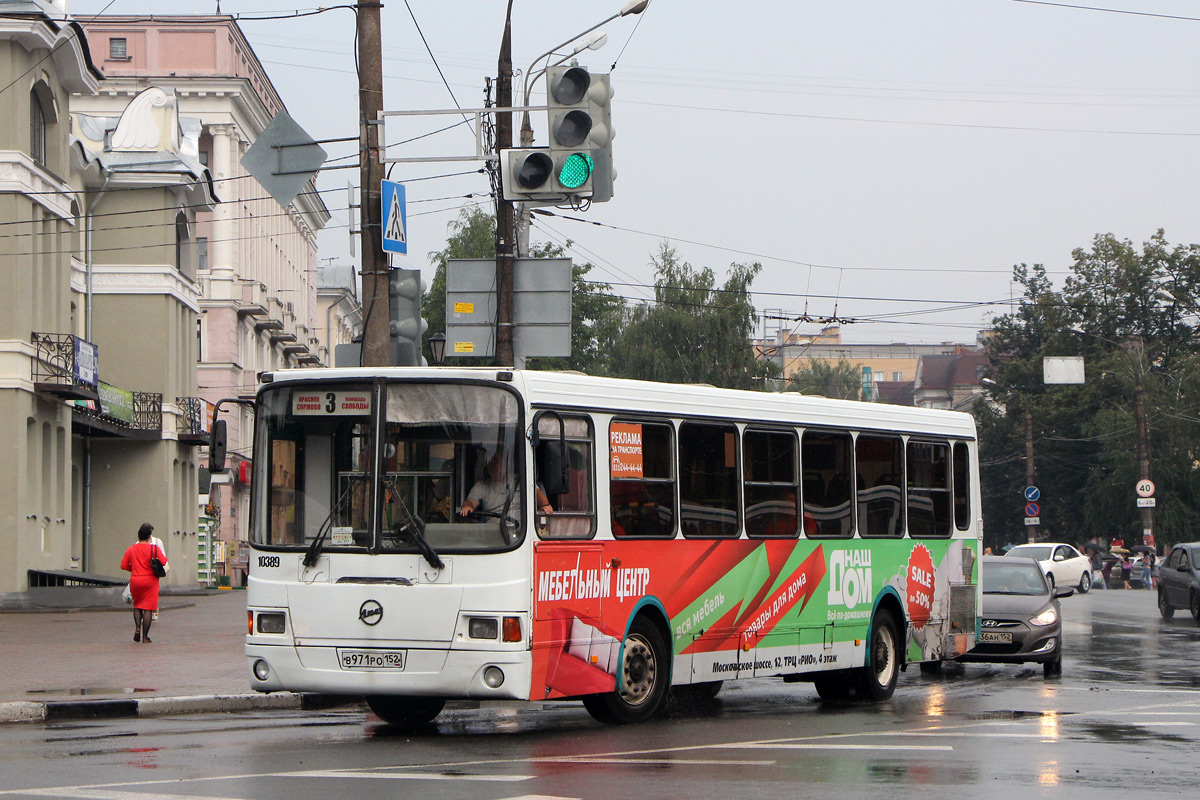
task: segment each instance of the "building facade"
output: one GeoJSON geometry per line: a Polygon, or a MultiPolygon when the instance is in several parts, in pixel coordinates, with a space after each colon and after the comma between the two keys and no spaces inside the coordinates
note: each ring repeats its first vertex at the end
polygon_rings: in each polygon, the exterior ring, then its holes
{"type": "Polygon", "coordinates": [[[143,520],[154,523],[174,566],[168,580],[179,583],[195,581],[189,562],[195,549],[198,426],[190,413],[196,393],[195,361],[187,359],[198,312],[194,233],[197,214],[214,207],[208,171],[187,154],[187,141],[168,93],[147,93],[140,103],[127,103],[99,139],[91,142],[71,113],[70,98],[94,95],[102,81],[82,29],[66,17],[65,3],[40,0],[0,2],[0,124],[0,435],[9,456],[0,463],[0,593],[21,592],[34,586],[102,582],[119,573],[119,560],[143,520]]]}
{"type": "MultiPolygon", "coordinates": [[[[311,183],[285,209],[242,167],[241,158],[285,105],[233,18],[225,16],[156,16],[100,16],[84,23],[96,61],[106,77],[101,93],[75,97],[79,110],[92,115],[110,115],[151,83],[174,92],[182,115],[199,122],[198,158],[211,172],[220,202],[211,212],[197,215],[197,269],[199,321],[193,335],[193,360],[198,362],[199,393],[211,414],[212,405],[222,398],[254,396],[260,372],[296,366],[330,365],[332,348],[318,337],[325,310],[318,301],[316,236],[331,216],[311,183]]],[[[231,470],[212,488],[210,511],[223,546],[215,549],[225,557],[215,571],[235,585],[240,584],[247,555],[245,524],[249,516],[248,474],[253,417],[245,407],[231,405],[227,416],[231,470]]]]}

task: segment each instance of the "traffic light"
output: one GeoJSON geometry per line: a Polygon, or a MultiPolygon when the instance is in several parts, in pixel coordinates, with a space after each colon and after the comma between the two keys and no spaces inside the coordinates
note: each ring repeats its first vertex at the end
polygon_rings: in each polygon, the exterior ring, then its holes
{"type": "Polygon", "coordinates": [[[591,136],[593,125],[589,97],[592,80],[587,68],[577,65],[549,67],[546,72],[549,138],[549,154],[553,162],[553,181],[569,196],[587,197],[591,195],[594,161],[591,151],[591,136]]]}
{"type": "Polygon", "coordinates": [[[389,281],[389,297],[390,319],[389,326],[391,366],[424,366],[424,360],[421,354],[421,338],[429,324],[421,317],[423,289],[419,270],[405,269],[392,269],[389,281]]]}

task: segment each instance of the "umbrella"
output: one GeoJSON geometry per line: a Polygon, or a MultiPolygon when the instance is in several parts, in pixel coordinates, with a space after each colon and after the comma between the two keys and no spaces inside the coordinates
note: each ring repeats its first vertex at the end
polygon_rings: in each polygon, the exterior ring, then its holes
{"type": "Polygon", "coordinates": [[[1090,551],[1104,552],[1104,547],[1097,542],[1088,542],[1084,544],[1083,548],[1085,552],[1090,551]]]}
{"type": "Polygon", "coordinates": [[[1131,548],[1132,552],[1139,553],[1147,553],[1156,552],[1154,547],[1145,545],[1139,545],[1131,548]]]}
{"type": "Polygon", "coordinates": [[[1109,552],[1116,555],[1128,555],[1130,551],[1123,547],[1112,547],[1109,552]]]}

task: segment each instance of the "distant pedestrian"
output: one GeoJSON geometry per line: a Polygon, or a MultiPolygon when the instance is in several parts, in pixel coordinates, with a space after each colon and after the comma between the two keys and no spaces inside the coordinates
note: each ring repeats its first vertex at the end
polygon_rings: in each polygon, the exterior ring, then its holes
{"type": "Polygon", "coordinates": [[[121,562],[121,569],[131,573],[130,588],[133,600],[133,612],[135,624],[134,642],[150,643],[149,631],[159,604],[159,578],[154,572],[151,565],[151,558],[158,558],[165,568],[167,562],[165,554],[159,546],[151,542],[153,527],[150,523],[143,523],[138,531],[138,542],[127,549],[121,562]]]}

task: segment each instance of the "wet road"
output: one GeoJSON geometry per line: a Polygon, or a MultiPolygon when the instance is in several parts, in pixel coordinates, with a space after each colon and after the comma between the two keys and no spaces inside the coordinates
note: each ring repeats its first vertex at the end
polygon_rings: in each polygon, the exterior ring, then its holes
{"type": "Polygon", "coordinates": [[[709,707],[677,710],[666,718],[632,728],[607,728],[594,723],[578,704],[527,704],[449,709],[426,733],[403,735],[360,710],[187,716],[0,727],[0,797],[153,798],[388,798],[412,796],[477,800],[497,798],[578,798],[883,797],[997,797],[1196,796],[1200,777],[1200,627],[1184,612],[1171,621],[1160,620],[1150,591],[1109,591],[1063,599],[1066,640],[1063,677],[1044,679],[1040,666],[966,665],[929,677],[912,668],[903,675],[894,699],[880,706],[822,705],[810,685],[755,680],[729,685],[709,707]]]}

